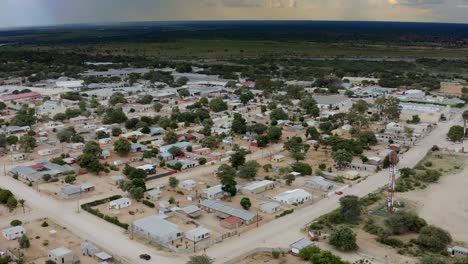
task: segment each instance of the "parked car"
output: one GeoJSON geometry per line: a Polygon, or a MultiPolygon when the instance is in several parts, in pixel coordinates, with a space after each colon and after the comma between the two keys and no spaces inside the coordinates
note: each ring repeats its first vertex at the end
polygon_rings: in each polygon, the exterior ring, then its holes
{"type": "Polygon", "coordinates": [[[151,256],[147,254],[142,254],[139,256],[141,260],[142,259],[147,260],[147,261],[151,259],[151,256]]]}

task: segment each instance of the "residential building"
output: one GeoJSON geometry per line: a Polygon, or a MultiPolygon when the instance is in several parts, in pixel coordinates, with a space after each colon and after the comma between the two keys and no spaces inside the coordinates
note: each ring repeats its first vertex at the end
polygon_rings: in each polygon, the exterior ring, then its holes
{"type": "Polygon", "coordinates": [[[179,185],[179,188],[184,189],[190,191],[194,189],[197,185],[197,182],[193,180],[184,180],[186,181],[182,181],[179,185]]]}
{"type": "Polygon", "coordinates": [[[29,92],[27,93],[22,93],[18,94],[6,95],[0,96],[0,102],[9,102],[13,101],[17,102],[22,101],[34,100],[38,99],[42,97],[42,95],[36,92],[29,92]]]}
{"type": "Polygon", "coordinates": [[[242,193],[247,195],[248,194],[259,194],[268,190],[274,189],[276,185],[276,182],[269,180],[261,180],[263,181],[259,181],[251,183],[245,186],[241,189],[242,193]]]}
{"type": "Polygon", "coordinates": [[[452,246],[454,247],[449,247],[447,251],[448,251],[449,255],[455,257],[464,257],[468,256],[468,248],[463,247],[459,246],[452,246]]]}
{"type": "Polygon", "coordinates": [[[222,218],[220,219],[225,219],[232,216],[238,218],[242,220],[242,224],[248,225],[252,223],[260,220],[262,218],[258,214],[243,209],[237,208],[225,203],[218,201],[206,199],[207,200],[203,200],[200,204],[201,208],[210,213],[215,213],[217,217],[222,218]]]}
{"type": "Polygon", "coordinates": [[[302,189],[295,189],[293,190],[289,190],[278,195],[274,197],[275,200],[280,202],[283,203],[291,205],[291,204],[298,203],[306,202],[312,199],[312,195],[306,191],[302,189]]]}
{"type": "Polygon", "coordinates": [[[87,256],[91,257],[93,256],[100,251],[98,247],[94,244],[90,242],[83,242],[82,244],[81,242],[80,249],[83,256],[87,256]]]}
{"type": "Polygon", "coordinates": [[[224,190],[221,188],[224,186],[220,185],[216,185],[216,186],[211,187],[203,190],[202,197],[205,197],[203,198],[214,200],[223,198],[226,194],[224,190]]]}
{"type": "Polygon", "coordinates": [[[74,261],[74,256],[73,252],[69,249],[64,247],[60,247],[49,251],[48,256],[48,258],[58,264],[62,264],[73,263],[74,261]]]}
{"type": "Polygon", "coordinates": [[[35,160],[33,165],[27,166],[18,166],[12,169],[8,173],[11,175],[17,175],[21,179],[27,181],[33,182],[41,179],[43,175],[48,174],[53,177],[57,177],[69,172],[73,172],[77,173],[78,169],[68,165],[61,165],[53,163],[49,161],[43,160],[35,160]]]}
{"type": "Polygon", "coordinates": [[[61,195],[64,199],[71,199],[80,197],[81,193],[81,189],[80,186],[69,184],[65,184],[61,189],[60,191],[61,195]]]}
{"type": "Polygon", "coordinates": [[[7,228],[2,230],[2,234],[5,239],[9,240],[13,240],[21,238],[26,232],[25,228],[22,226],[15,226],[13,227],[7,228]]]}
{"type": "Polygon", "coordinates": [[[161,190],[157,189],[154,189],[150,190],[145,193],[146,199],[150,200],[155,201],[159,200],[161,197],[161,190]]]}
{"type": "Polygon", "coordinates": [[[185,238],[193,242],[198,242],[205,239],[209,238],[211,235],[211,231],[206,228],[202,227],[198,227],[189,231],[185,232],[185,238]]]}
{"type": "Polygon", "coordinates": [[[185,207],[180,210],[186,215],[192,218],[198,218],[201,214],[201,208],[195,205],[192,205],[185,207]]]}
{"type": "Polygon", "coordinates": [[[279,203],[275,202],[265,202],[260,205],[260,210],[265,213],[270,214],[272,214],[280,211],[282,207],[281,206],[279,203]]]}
{"type": "Polygon", "coordinates": [[[165,220],[166,216],[164,215],[155,215],[147,217],[138,220],[133,223],[131,227],[133,232],[137,235],[154,242],[163,243],[167,243],[183,237],[183,231],[175,224],[165,220]]]}
{"type": "Polygon", "coordinates": [[[118,210],[124,208],[130,207],[131,205],[132,204],[130,199],[125,197],[115,200],[109,202],[109,209],[116,209],[118,210]]]}
{"type": "Polygon", "coordinates": [[[310,176],[312,177],[307,177],[304,179],[305,185],[306,186],[324,191],[329,191],[333,189],[336,185],[334,182],[328,180],[321,176],[310,176]]]}

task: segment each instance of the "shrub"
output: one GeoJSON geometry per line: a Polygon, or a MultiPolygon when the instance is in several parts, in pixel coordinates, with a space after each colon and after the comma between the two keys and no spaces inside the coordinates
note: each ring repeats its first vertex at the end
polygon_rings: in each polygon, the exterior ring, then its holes
{"type": "Polygon", "coordinates": [[[281,252],[277,250],[272,250],[272,256],[274,259],[278,259],[280,256],[281,252]]]}
{"type": "Polygon", "coordinates": [[[10,223],[11,226],[13,227],[22,225],[22,221],[15,219],[16,220],[12,220],[10,223]]]}
{"type": "Polygon", "coordinates": [[[142,203],[147,206],[151,208],[155,208],[155,204],[152,202],[148,200],[143,200],[142,203]]]}
{"type": "Polygon", "coordinates": [[[49,225],[45,220],[41,225],[41,227],[48,227],[49,225]]]}
{"type": "Polygon", "coordinates": [[[404,212],[400,211],[392,215],[385,220],[385,224],[389,227],[393,234],[403,234],[409,232],[419,232],[423,227],[427,225],[426,221],[418,216],[414,213],[410,212],[404,212]]]}
{"type": "Polygon", "coordinates": [[[445,250],[447,246],[452,240],[451,235],[446,231],[440,228],[433,226],[425,226],[420,230],[420,234],[417,240],[417,242],[420,246],[433,252],[441,252],[445,250]]]}
{"type": "Polygon", "coordinates": [[[395,248],[402,248],[404,247],[404,243],[400,240],[395,238],[385,237],[387,236],[380,236],[382,237],[378,237],[376,240],[381,243],[392,247],[395,248]]]}
{"type": "Polygon", "coordinates": [[[329,243],[338,249],[345,251],[352,251],[357,249],[358,247],[356,243],[356,235],[351,228],[345,225],[340,225],[334,228],[333,228],[330,234],[329,241],[329,243]]]}

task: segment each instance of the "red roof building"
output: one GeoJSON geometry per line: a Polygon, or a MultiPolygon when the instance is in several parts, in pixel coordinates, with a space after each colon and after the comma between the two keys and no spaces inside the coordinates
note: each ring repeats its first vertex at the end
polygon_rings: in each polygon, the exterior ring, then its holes
{"type": "Polygon", "coordinates": [[[8,95],[0,96],[0,102],[18,101],[25,100],[32,100],[37,99],[42,97],[42,95],[36,92],[31,92],[27,93],[24,93],[8,95]]]}

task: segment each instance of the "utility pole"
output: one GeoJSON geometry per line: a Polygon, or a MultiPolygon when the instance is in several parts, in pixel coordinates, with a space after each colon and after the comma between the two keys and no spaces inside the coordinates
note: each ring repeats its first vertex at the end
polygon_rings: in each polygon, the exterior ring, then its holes
{"type": "Polygon", "coordinates": [[[393,214],[395,211],[394,202],[395,204],[395,198],[394,196],[395,192],[396,168],[397,170],[398,158],[397,153],[394,151],[389,154],[390,167],[389,168],[390,172],[390,176],[388,189],[387,208],[389,214],[393,214]]]}

